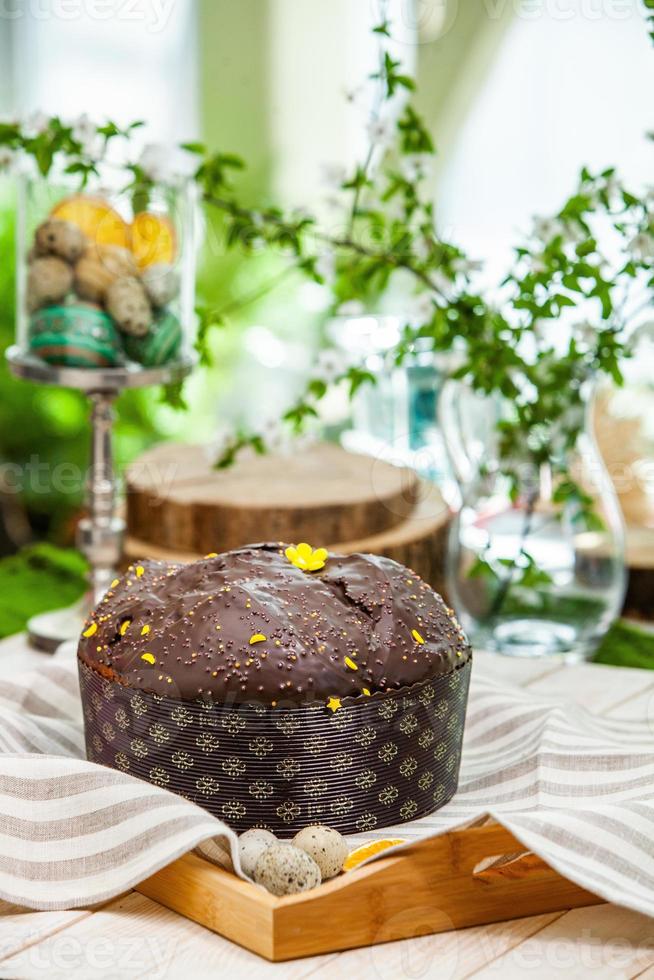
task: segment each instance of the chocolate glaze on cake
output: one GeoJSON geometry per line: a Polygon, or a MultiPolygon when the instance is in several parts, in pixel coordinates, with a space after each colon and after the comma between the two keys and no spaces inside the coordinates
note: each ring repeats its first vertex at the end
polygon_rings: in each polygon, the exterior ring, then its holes
{"type": "Polygon", "coordinates": [[[411,571],[389,559],[373,555],[330,555],[322,569],[307,573],[290,562],[281,544],[258,544],[184,565],[147,560],[132,567],[108,592],[86,626],[78,648],[81,660],[104,676],[131,688],[183,699],[203,698],[234,703],[254,700],[273,706],[352,697],[363,698],[405,687],[451,672],[470,658],[470,647],[458,623],[439,595],[411,571]]]}

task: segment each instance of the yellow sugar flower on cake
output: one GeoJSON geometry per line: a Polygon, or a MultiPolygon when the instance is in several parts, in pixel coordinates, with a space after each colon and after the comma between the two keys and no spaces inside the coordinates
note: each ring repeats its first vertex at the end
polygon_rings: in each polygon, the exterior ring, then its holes
{"type": "Polygon", "coordinates": [[[290,546],[285,550],[285,554],[288,560],[295,566],[304,571],[316,571],[323,568],[328,557],[328,551],[324,548],[313,549],[308,543],[303,542],[295,546],[290,546]]]}

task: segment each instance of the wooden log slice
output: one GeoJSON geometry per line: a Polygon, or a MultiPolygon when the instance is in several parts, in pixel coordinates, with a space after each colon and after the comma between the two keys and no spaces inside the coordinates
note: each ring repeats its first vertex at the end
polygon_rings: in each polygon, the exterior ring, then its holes
{"type": "Polygon", "coordinates": [[[220,552],[261,540],[308,541],[313,544],[354,540],[380,534],[402,523],[414,508],[419,482],[413,470],[394,466],[368,456],[350,453],[333,444],[321,444],[288,457],[258,456],[238,462],[234,467],[224,470],[213,470],[211,456],[205,447],[181,444],[165,444],[148,451],[129,467],[126,478],[128,527],[130,535],[161,548],[190,553],[220,552]]]}
{"type": "MultiPolygon", "coordinates": [[[[452,514],[437,488],[431,484],[420,482],[417,488],[417,501],[409,516],[394,527],[374,535],[346,541],[327,541],[319,537],[319,527],[307,536],[312,543],[319,542],[334,552],[345,553],[357,552],[382,554],[411,568],[440,593],[445,595],[445,560],[448,531],[452,514]]],[[[181,550],[167,549],[129,534],[125,541],[125,565],[141,558],[149,558],[179,562],[188,562],[196,560],[206,554],[204,550],[181,550]]]]}

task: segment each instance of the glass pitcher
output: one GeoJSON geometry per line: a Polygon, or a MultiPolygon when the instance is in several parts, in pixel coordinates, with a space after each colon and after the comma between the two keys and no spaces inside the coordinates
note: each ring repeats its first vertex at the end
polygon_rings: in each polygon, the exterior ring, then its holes
{"type": "Polygon", "coordinates": [[[479,397],[463,384],[450,381],[444,389],[439,407],[445,442],[460,489],[460,509],[450,529],[446,572],[448,595],[474,645],[501,654],[531,657],[555,656],[568,660],[589,659],[621,609],[625,591],[624,536],[622,518],[616,495],[590,430],[587,395],[583,408],[583,424],[574,445],[554,464],[535,466],[526,447],[519,461],[511,461],[511,478],[498,452],[497,424],[502,407],[491,399],[479,397]]]}

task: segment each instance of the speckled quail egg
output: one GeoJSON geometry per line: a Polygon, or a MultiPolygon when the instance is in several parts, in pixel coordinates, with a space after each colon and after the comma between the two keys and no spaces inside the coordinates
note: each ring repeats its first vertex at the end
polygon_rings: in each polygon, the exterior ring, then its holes
{"type": "Polygon", "coordinates": [[[116,246],[91,243],[75,267],[75,290],[80,297],[91,301],[100,303],[104,301],[109,286],[119,278],[136,277],[136,266],[130,252],[126,249],[116,246]]]}
{"type": "Polygon", "coordinates": [[[56,255],[68,262],[74,263],[82,254],[86,244],[86,240],[80,228],[71,222],[57,219],[48,219],[37,228],[35,234],[35,251],[41,255],[56,255]]]}
{"type": "Polygon", "coordinates": [[[309,855],[316,863],[320,869],[323,880],[334,877],[341,871],[343,863],[350,851],[344,838],[338,831],[323,825],[312,825],[304,828],[295,835],[292,842],[295,847],[299,848],[309,855]]]}
{"type": "Polygon", "coordinates": [[[254,880],[276,896],[288,895],[304,891],[318,886],[321,882],[320,869],[314,860],[304,851],[290,844],[284,843],[276,843],[265,849],[257,861],[254,874],[254,880]]]}
{"type": "Polygon", "coordinates": [[[134,277],[127,277],[118,279],[107,288],[105,302],[107,311],[114,320],[119,329],[128,335],[137,337],[146,335],[152,322],[152,310],[144,289],[140,281],[134,277]]]}
{"type": "Polygon", "coordinates": [[[262,853],[269,847],[277,842],[276,837],[270,831],[259,828],[253,828],[240,835],[239,840],[239,852],[241,868],[246,875],[253,877],[257,862],[262,853]]]}
{"type": "Polygon", "coordinates": [[[72,270],[68,264],[58,257],[52,256],[45,256],[34,260],[28,268],[27,285],[27,302],[28,307],[31,313],[43,305],[60,302],[66,295],[72,286],[73,276],[72,270]]]}
{"type": "Polygon", "coordinates": [[[141,274],[141,280],[152,305],[156,308],[162,308],[172,301],[179,292],[180,286],[180,280],[176,269],[168,263],[155,263],[145,268],[141,274]]]}

